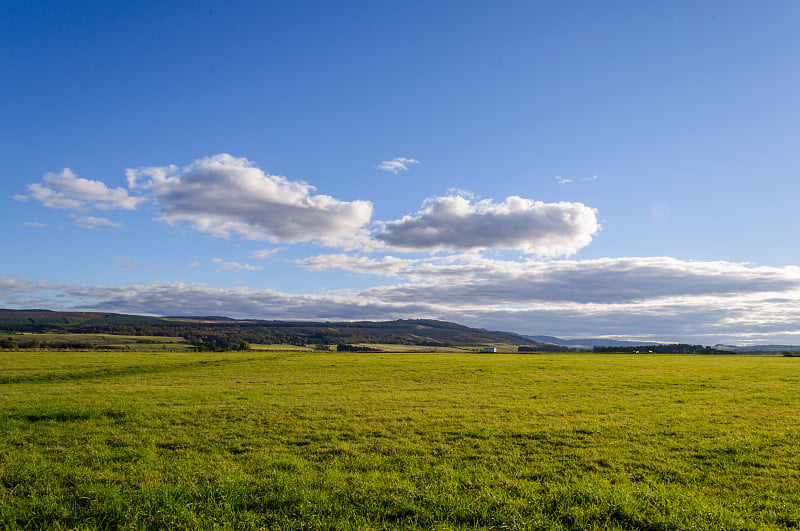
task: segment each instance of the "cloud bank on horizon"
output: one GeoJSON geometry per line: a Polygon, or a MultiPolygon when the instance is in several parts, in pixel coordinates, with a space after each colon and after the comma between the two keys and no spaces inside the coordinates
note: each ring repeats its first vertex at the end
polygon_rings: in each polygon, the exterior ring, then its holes
{"type": "MultiPolygon", "coordinates": [[[[800,338],[800,267],[758,267],[722,262],[687,262],[669,258],[633,258],[578,261],[517,262],[493,260],[474,254],[431,257],[423,259],[373,258],[337,254],[312,257],[303,261],[302,266],[323,271],[335,268],[400,277],[402,282],[360,290],[344,290],[335,293],[297,294],[268,289],[224,288],[202,284],[175,282],[134,283],[117,286],[79,286],[0,278],[0,291],[5,305],[44,304],[53,300],[70,301],[63,308],[165,315],[221,313],[232,317],[337,320],[419,318],[444,318],[470,325],[525,332],[532,322],[555,335],[592,336],[602,329],[605,335],[641,339],[662,339],[672,337],[676,330],[703,344],[714,344],[723,340],[747,343],[777,337],[789,342],[800,338]]],[[[220,261],[220,267],[239,268],[241,264],[220,261]]]]}
{"type": "MultiPolygon", "coordinates": [[[[512,195],[499,202],[489,199],[477,200],[465,193],[425,199],[421,210],[390,221],[372,221],[373,203],[362,199],[347,201],[319,193],[309,184],[266,173],[249,160],[220,153],[180,166],[141,167],[125,170],[128,188],[109,188],[105,183],[77,177],[70,169],[44,175],[42,182],[28,185],[29,195],[14,197],[21,202],[37,201],[47,208],[78,212],[123,210],[132,212],[147,204],[155,209],[157,222],[185,226],[208,236],[294,245],[307,243],[346,251],[296,259],[293,265],[321,275],[337,271],[378,279],[377,285],[359,289],[347,288],[329,292],[293,293],[275,289],[225,288],[204,283],[156,282],[85,286],[0,277],[0,304],[13,307],[35,306],[153,314],[223,314],[231,317],[344,320],[361,319],[432,318],[519,332],[574,336],[606,335],[641,339],[688,338],[708,344],[731,339],[740,342],[800,338],[800,267],[760,267],[721,261],[692,262],[666,257],[636,257],[571,260],[567,258],[589,244],[600,229],[597,210],[578,202],[544,202],[512,195]],[[524,253],[516,258],[491,256],[508,250],[524,253]]],[[[211,260],[217,272],[257,274],[266,267],[216,257],[211,260]]],[[[88,229],[123,227],[109,218],[69,214],[76,225],[88,229]]],[[[287,248],[253,250],[253,258],[266,259],[287,248]]]]}

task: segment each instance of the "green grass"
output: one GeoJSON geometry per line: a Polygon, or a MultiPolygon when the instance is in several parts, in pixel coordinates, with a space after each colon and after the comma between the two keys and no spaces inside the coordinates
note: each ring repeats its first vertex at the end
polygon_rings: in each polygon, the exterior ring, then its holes
{"type": "Polygon", "coordinates": [[[532,355],[448,353],[355,354],[343,353],[104,353],[0,352],[0,529],[622,529],[645,530],[710,529],[787,529],[800,527],[800,392],[800,367],[796,358],[771,357],[556,354],[532,355]]]}
{"type": "Polygon", "coordinates": [[[315,350],[315,348],[295,345],[279,344],[266,344],[252,343],[250,346],[251,350],[287,352],[310,352],[315,350]]]}
{"type": "MultiPolygon", "coordinates": [[[[375,343],[355,343],[354,346],[362,346],[378,350],[382,352],[401,353],[432,353],[447,352],[451,353],[456,352],[472,352],[479,349],[476,347],[435,347],[414,345],[375,343]]],[[[332,345],[331,349],[336,349],[336,345],[332,345]]]]}
{"type": "Polygon", "coordinates": [[[69,343],[88,344],[97,349],[118,349],[122,348],[134,350],[150,351],[155,350],[186,350],[195,348],[182,337],[158,336],[144,336],[92,333],[35,333],[13,334],[0,332],[0,338],[10,338],[19,343],[24,343],[36,340],[44,344],[61,343],[69,343]]]}
{"type": "MultiPolygon", "coordinates": [[[[387,343],[354,343],[354,346],[362,346],[372,348],[384,353],[448,353],[483,352],[484,348],[492,346],[496,348],[498,353],[518,353],[519,346],[508,344],[490,344],[475,346],[453,346],[435,347],[419,345],[411,345],[387,343]]],[[[330,345],[331,349],[336,350],[336,345],[330,345]]]]}

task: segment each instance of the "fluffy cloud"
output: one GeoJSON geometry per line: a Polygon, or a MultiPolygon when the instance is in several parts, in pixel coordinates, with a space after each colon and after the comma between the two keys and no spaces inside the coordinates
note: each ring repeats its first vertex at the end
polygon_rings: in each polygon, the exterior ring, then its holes
{"type": "Polygon", "coordinates": [[[556,203],[545,203],[510,195],[502,204],[487,200],[475,202],[460,196],[447,196],[429,199],[423,209],[414,215],[408,215],[399,220],[385,223],[382,230],[377,236],[378,240],[392,247],[409,250],[426,250],[515,249],[545,257],[552,257],[572,254],[589,243],[599,228],[596,210],[579,203],[562,202],[556,203]]]}
{"type": "Polygon", "coordinates": [[[420,164],[418,160],[412,158],[398,157],[391,160],[382,162],[376,167],[380,170],[396,174],[400,173],[402,171],[408,171],[410,165],[420,164]]]}
{"type": "Polygon", "coordinates": [[[14,198],[21,201],[26,201],[32,198],[40,202],[45,206],[51,208],[84,211],[97,210],[111,210],[116,209],[133,210],[147,198],[131,196],[125,188],[109,188],[102,182],[81,178],[76,175],[68,168],[64,168],[60,173],[48,173],[43,176],[43,183],[35,183],[27,186],[30,195],[18,195],[14,198]]]}
{"type": "MultiPolygon", "coordinates": [[[[185,223],[201,232],[221,237],[236,235],[246,239],[285,243],[311,242],[326,246],[369,251],[389,248],[435,252],[446,250],[514,249],[544,257],[568,256],[589,243],[599,229],[596,210],[579,203],[544,203],[513,196],[500,203],[475,198],[472,194],[453,192],[446,196],[428,199],[418,213],[368,227],[372,214],[372,203],[364,200],[344,201],[322,194],[316,194],[309,184],[266,173],[248,160],[224,153],[197,160],[184,167],[174,165],[126,169],[128,189],[110,188],[101,182],[80,178],[66,167],[62,172],[45,174],[43,182],[28,185],[29,194],[15,196],[20,201],[36,200],[48,207],[81,211],[123,209],[134,210],[141,202],[152,200],[159,210],[158,219],[169,224],[185,223]]],[[[75,223],[84,228],[121,227],[117,223],[102,217],[74,217],[75,223]]],[[[415,158],[399,157],[380,164],[381,169],[397,173],[419,163],[415,158]]]]}
{"type": "Polygon", "coordinates": [[[172,166],[130,169],[125,172],[131,189],[149,190],[161,206],[160,220],[170,223],[186,222],[198,231],[225,237],[235,233],[246,239],[276,242],[295,242],[316,241],[324,245],[353,247],[368,237],[364,227],[371,219],[372,203],[360,200],[345,202],[326,195],[312,195],[313,187],[301,181],[290,181],[283,177],[267,174],[246,159],[221,154],[211,157],[200,159],[183,168],[172,166]]]}
{"type": "Polygon", "coordinates": [[[80,216],[70,215],[76,225],[82,228],[92,230],[96,230],[103,227],[113,228],[118,229],[122,228],[122,225],[103,217],[87,216],[80,216]]]}

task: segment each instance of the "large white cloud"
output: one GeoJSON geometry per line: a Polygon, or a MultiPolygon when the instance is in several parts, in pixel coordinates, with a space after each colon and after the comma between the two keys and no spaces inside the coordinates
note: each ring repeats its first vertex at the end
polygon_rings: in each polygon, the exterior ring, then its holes
{"type": "Polygon", "coordinates": [[[247,239],[275,242],[295,242],[316,241],[325,245],[353,247],[368,237],[365,226],[371,219],[372,203],[361,200],[345,202],[326,195],[313,195],[313,187],[301,181],[289,181],[285,177],[267,174],[246,159],[234,157],[228,154],[220,154],[198,160],[182,168],[171,166],[128,169],[126,174],[130,188],[149,190],[161,206],[160,220],[170,223],[186,222],[196,230],[218,236],[237,234],[247,239]]]}
{"type": "Polygon", "coordinates": [[[14,198],[21,201],[26,201],[32,198],[40,202],[45,206],[50,208],[85,211],[96,209],[101,210],[111,210],[116,209],[133,210],[147,198],[128,195],[128,190],[119,187],[110,189],[103,182],[81,178],[76,175],[68,168],[64,168],[60,173],[46,173],[43,178],[43,183],[35,183],[27,186],[30,195],[18,195],[14,198]]]}
{"type": "Polygon", "coordinates": [[[429,199],[422,210],[413,215],[408,215],[399,220],[386,222],[377,237],[382,242],[392,247],[405,250],[428,250],[515,249],[544,257],[571,255],[591,242],[593,236],[599,229],[596,210],[581,203],[564,202],[546,203],[515,196],[511,196],[501,203],[485,200],[474,202],[462,196],[447,196],[429,199]]]}

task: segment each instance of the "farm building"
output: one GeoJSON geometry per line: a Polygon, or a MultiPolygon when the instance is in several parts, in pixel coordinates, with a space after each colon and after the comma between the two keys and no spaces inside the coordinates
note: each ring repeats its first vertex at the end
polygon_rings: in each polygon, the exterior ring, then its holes
{"type": "Polygon", "coordinates": [[[497,352],[497,348],[495,347],[487,347],[483,348],[483,350],[484,353],[495,353],[497,352]]]}

